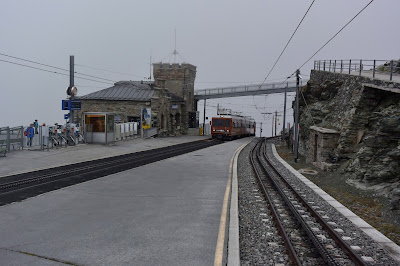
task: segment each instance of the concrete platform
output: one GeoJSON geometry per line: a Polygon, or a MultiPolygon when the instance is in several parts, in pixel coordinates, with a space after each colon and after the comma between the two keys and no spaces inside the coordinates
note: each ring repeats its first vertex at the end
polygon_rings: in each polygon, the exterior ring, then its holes
{"type": "Polygon", "coordinates": [[[82,144],[75,146],[71,146],[64,148],[56,148],[42,151],[37,149],[27,149],[14,151],[7,153],[7,157],[0,157],[0,177],[7,175],[41,169],[59,166],[74,163],[102,158],[157,148],[188,142],[210,138],[210,136],[182,136],[178,137],[155,138],[145,139],[139,139],[141,138],[116,142],[109,146],[94,144],[82,144]]]}
{"type": "MultiPolygon", "coordinates": [[[[16,203],[0,207],[0,265],[48,265],[68,263],[90,265],[210,265],[214,263],[224,197],[228,182],[231,158],[237,148],[250,139],[241,139],[147,165],[123,172],[51,192],[16,203]]],[[[22,168],[28,169],[32,164],[28,163],[29,159],[37,162],[34,166],[43,167],[59,163],[62,157],[68,162],[74,162],[77,158],[72,159],[68,150],[60,150],[50,153],[45,158],[46,152],[31,152],[36,158],[30,158],[30,152],[16,153],[5,159],[11,163],[19,160],[26,163],[22,168]]],[[[120,147],[76,148],[75,153],[79,151],[79,159],[88,159],[120,152],[132,152],[132,148],[143,149],[167,144],[156,139],[145,144],[137,143],[127,147],[120,147]]],[[[4,173],[22,169],[8,168],[4,173]]],[[[169,143],[176,143],[177,139],[169,139],[169,143]]],[[[2,161],[0,168],[5,165],[2,161]]]]}

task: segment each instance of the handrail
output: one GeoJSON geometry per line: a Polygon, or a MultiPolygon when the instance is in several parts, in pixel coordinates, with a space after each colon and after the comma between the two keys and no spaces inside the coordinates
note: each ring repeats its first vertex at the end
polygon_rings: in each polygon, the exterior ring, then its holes
{"type": "Polygon", "coordinates": [[[393,79],[393,75],[400,73],[400,60],[387,60],[365,59],[350,59],[346,60],[314,60],[314,70],[343,73],[344,72],[350,74],[358,71],[358,75],[362,77],[363,71],[372,71],[372,77],[375,78],[376,72],[381,73],[385,73],[390,75],[390,81],[394,80],[393,79]],[[370,69],[366,68],[370,67],[370,69]]]}
{"type": "Polygon", "coordinates": [[[254,92],[268,90],[272,90],[287,87],[296,87],[296,81],[287,81],[289,82],[284,81],[286,82],[274,83],[256,84],[244,85],[236,86],[222,87],[207,89],[195,90],[194,95],[204,96],[209,95],[215,95],[233,93],[250,92],[254,92]]]}

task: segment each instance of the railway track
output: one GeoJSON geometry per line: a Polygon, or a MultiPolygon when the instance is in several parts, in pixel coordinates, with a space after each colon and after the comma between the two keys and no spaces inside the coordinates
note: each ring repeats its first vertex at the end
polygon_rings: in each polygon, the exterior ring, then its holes
{"type": "Polygon", "coordinates": [[[322,211],[312,202],[307,201],[304,194],[290,184],[285,179],[271,162],[266,153],[266,142],[262,139],[254,146],[249,155],[249,159],[260,188],[264,195],[270,214],[273,218],[276,229],[280,233],[281,245],[285,246],[287,254],[290,258],[290,262],[294,265],[368,265],[341,237],[336,230],[325,220],[329,217],[321,215],[322,211]]]}
{"type": "Polygon", "coordinates": [[[101,177],[127,170],[147,164],[201,149],[223,143],[219,141],[202,140],[193,142],[180,144],[156,149],[133,153],[73,164],[15,175],[7,176],[0,178],[0,206],[31,197],[47,192],[101,177]]]}

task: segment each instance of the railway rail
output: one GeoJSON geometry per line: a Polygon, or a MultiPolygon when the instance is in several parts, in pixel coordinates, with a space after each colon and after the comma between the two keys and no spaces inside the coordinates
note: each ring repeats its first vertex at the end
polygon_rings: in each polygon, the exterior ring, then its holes
{"type": "Polygon", "coordinates": [[[314,209],[313,202],[307,202],[303,195],[285,179],[271,162],[266,153],[266,144],[265,140],[260,140],[253,148],[249,155],[250,162],[259,183],[260,189],[263,193],[277,229],[286,248],[292,264],[297,265],[367,265],[360,255],[355,252],[328,223],[320,213],[320,210],[314,209]]]}
{"type": "Polygon", "coordinates": [[[201,149],[216,145],[222,143],[221,141],[202,140],[193,142],[180,144],[161,148],[116,156],[73,164],[31,172],[7,176],[0,178],[0,206],[31,197],[50,191],[101,177],[130,169],[147,164],[201,149]]]}

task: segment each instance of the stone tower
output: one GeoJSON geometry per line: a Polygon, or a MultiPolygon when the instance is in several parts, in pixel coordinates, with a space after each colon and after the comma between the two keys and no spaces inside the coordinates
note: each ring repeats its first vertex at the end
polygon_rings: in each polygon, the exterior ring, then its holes
{"type": "Polygon", "coordinates": [[[156,87],[166,88],[170,92],[180,97],[182,97],[186,104],[186,112],[194,111],[194,83],[196,75],[196,66],[190,64],[184,63],[181,64],[177,63],[169,64],[171,63],[153,63],[153,75],[156,82],[156,87]]]}

